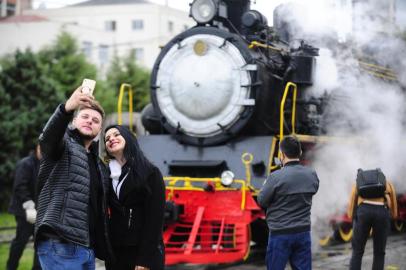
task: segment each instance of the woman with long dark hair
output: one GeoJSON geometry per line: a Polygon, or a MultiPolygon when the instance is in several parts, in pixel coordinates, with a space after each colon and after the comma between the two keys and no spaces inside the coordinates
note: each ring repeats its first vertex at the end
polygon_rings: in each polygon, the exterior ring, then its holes
{"type": "Polygon", "coordinates": [[[109,199],[110,215],[110,236],[116,261],[106,263],[107,270],[124,270],[128,269],[135,270],[157,270],[164,269],[164,248],[162,236],[165,202],[165,185],[160,171],[148,161],[141,150],[135,137],[128,128],[118,125],[106,127],[104,140],[106,149],[111,182],[109,199]]]}

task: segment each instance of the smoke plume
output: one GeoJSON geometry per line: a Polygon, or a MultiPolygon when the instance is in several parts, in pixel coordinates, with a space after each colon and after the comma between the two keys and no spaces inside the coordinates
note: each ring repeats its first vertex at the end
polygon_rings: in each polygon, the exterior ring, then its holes
{"type": "Polygon", "coordinates": [[[317,145],[312,155],[312,165],[316,170],[320,179],[320,189],[314,200],[312,211],[312,222],[317,225],[313,230],[325,232],[327,224],[331,217],[344,214],[349,198],[351,187],[355,182],[357,168],[370,169],[381,168],[387,178],[393,182],[398,193],[406,192],[406,164],[405,89],[401,86],[406,84],[406,50],[405,41],[396,36],[396,29],[389,15],[388,1],[358,1],[357,5],[349,1],[344,5],[333,4],[340,1],[308,1],[305,6],[289,5],[282,10],[284,18],[292,18],[292,36],[299,39],[312,40],[320,49],[320,55],[317,60],[316,80],[310,91],[311,96],[319,96],[328,92],[330,96],[329,104],[324,113],[323,122],[326,133],[331,139],[317,145]],[[391,80],[395,75],[398,81],[391,80]]]}

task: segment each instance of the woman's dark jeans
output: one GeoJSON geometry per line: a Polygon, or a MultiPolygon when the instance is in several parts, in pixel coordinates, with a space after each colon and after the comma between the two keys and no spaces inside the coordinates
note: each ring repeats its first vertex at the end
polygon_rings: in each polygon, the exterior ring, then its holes
{"type": "Polygon", "coordinates": [[[384,268],[385,251],[387,238],[390,227],[390,216],[389,211],[386,206],[367,204],[363,203],[357,207],[355,218],[353,222],[352,255],[350,266],[350,270],[361,270],[362,258],[367,240],[372,228],[373,248],[374,255],[373,258],[373,270],[383,270],[384,268]]]}

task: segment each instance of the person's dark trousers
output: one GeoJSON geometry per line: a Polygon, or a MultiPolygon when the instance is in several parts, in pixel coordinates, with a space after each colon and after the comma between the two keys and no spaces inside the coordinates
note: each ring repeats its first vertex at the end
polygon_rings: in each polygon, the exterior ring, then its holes
{"type": "Polygon", "coordinates": [[[113,248],[114,250],[115,260],[116,258],[115,263],[106,263],[106,270],[132,270],[135,268],[136,264],[134,260],[136,253],[137,252],[135,247],[126,246],[124,247],[117,247],[113,248]]]}
{"type": "Polygon", "coordinates": [[[390,227],[390,216],[389,211],[385,206],[373,205],[363,203],[358,206],[355,218],[353,223],[352,254],[350,265],[350,270],[360,270],[365,247],[371,229],[372,227],[373,247],[373,251],[374,253],[372,270],[380,270],[384,269],[384,265],[386,242],[390,227]]]}
{"type": "MultiPolygon", "coordinates": [[[[19,262],[26,245],[28,242],[31,235],[33,235],[34,229],[34,225],[27,222],[24,217],[16,216],[15,218],[17,223],[16,234],[15,238],[12,240],[10,248],[9,257],[7,263],[7,270],[15,270],[18,268],[19,262]]],[[[39,270],[41,269],[37,254],[34,251],[34,260],[32,270],[39,270]]]]}
{"type": "Polygon", "coordinates": [[[267,270],[284,270],[289,261],[292,269],[293,270],[312,270],[311,242],[311,237],[310,232],[302,232],[300,233],[287,234],[279,235],[269,235],[267,251],[266,252],[266,260],[267,270]]]}
{"type": "MultiPolygon", "coordinates": [[[[115,246],[117,247],[113,247],[113,251],[115,258],[115,263],[106,262],[105,267],[106,265],[106,270],[133,270],[137,264],[136,260],[137,248],[134,246],[125,246],[119,247],[115,246]]],[[[157,253],[153,255],[155,262],[155,266],[151,266],[150,270],[165,270],[165,251],[160,245],[156,251],[157,253]]]]}

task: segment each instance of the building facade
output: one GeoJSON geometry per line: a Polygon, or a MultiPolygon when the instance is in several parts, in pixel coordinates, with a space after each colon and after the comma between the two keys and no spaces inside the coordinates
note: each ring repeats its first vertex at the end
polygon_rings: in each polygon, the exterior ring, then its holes
{"type": "Polygon", "coordinates": [[[132,55],[139,64],[151,69],[161,47],[177,34],[194,25],[193,21],[186,12],[141,0],[94,0],[63,8],[30,10],[25,11],[21,19],[16,21],[11,18],[0,21],[0,35],[7,37],[7,41],[0,43],[0,54],[9,53],[18,48],[22,49],[29,47],[35,51],[54,41],[59,33],[63,30],[69,32],[78,40],[83,51],[87,58],[102,70],[106,70],[111,60],[115,55],[125,57],[132,55]],[[36,18],[36,20],[23,21],[24,17],[36,18]]]}
{"type": "Polygon", "coordinates": [[[32,0],[0,0],[0,18],[3,18],[9,16],[17,15],[21,15],[22,11],[27,9],[31,9],[32,7],[32,0]]]}

